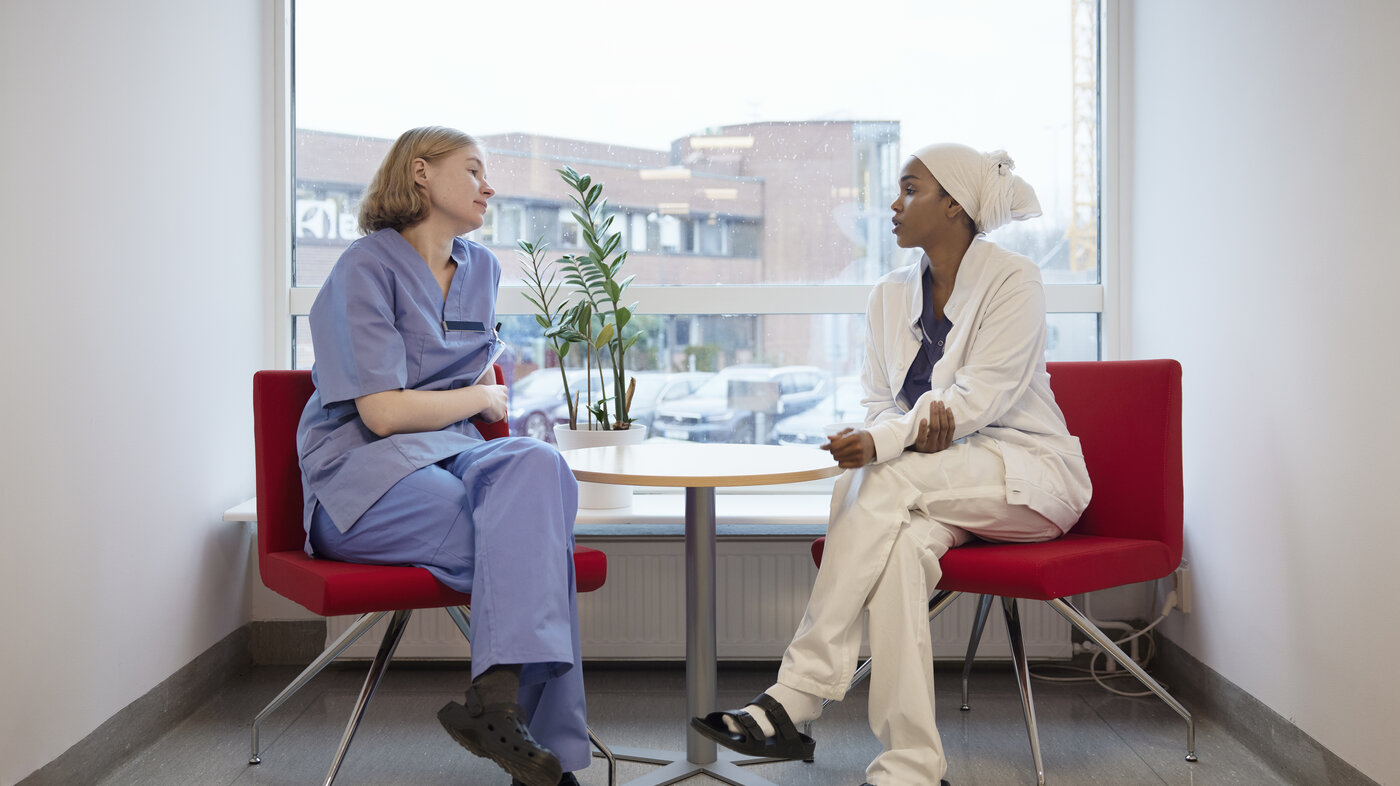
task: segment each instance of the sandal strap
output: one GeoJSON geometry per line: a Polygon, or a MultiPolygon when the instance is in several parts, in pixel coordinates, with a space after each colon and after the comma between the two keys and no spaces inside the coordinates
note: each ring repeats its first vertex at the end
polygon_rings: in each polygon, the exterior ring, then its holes
{"type": "Polygon", "coordinates": [[[795,725],[782,704],[765,693],[761,693],[750,703],[759,707],[765,711],[777,734],[782,740],[797,740],[799,735],[795,725]]]}
{"type": "Polygon", "coordinates": [[[476,690],[468,689],[465,693],[463,705],[472,717],[477,717],[488,712],[503,712],[519,723],[518,718],[523,713],[518,704],[513,702],[505,702],[488,705],[482,703],[476,690]]]}
{"type": "Polygon", "coordinates": [[[763,740],[765,736],[760,727],[757,721],[750,713],[740,710],[729,714],[738,722],[750,739],[759,740],[763,740]]]}

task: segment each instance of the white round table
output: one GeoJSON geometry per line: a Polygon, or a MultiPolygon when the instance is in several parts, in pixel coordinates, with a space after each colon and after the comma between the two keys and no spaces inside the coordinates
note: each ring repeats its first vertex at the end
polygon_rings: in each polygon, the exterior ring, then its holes
{"type": "Polygon", "coordinates": [[[807,481],[834,476],[841,472],[829,453],[814,448],[760,445],[651,443],[626,446],[589,448],[562,452],[574,475],[580,481],[638,486],[686,487],[685,530],[685,554],[687,625],[686,651],[687,715],[684,721],[687,734],[686,752],[616,749],[617,758],[666,765],[642,777],[628,782],[628,786],[663,786],[703,773],[738,786],[774,786],[770,781],[739,769],[739,765],[765,760],[740,758],[689,728],[689,717],[701,717],[717,709],[716,603],[715,598],[715,488],[720,487],[764,485],[807,481]]]}

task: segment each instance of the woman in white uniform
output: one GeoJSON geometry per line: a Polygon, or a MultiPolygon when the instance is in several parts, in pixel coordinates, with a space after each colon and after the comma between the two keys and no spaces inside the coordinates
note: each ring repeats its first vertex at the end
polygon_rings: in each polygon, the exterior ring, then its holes
{"type": "Polygon", "coordinates": [[[868,611],[872,664],[868,719],[884,750],[866,769],[866,785],[921,786],[939,782],[948,769],[934,718],[933,667],[927,604],[941,576],[939,560],[948,550],[974,538],[1011,543],[1051,540],[1071,528],[1089,501],[1090,483],[1077,439],[1070,435],[1050,388],[1044,358],[1047,329],[1040,269],[1029,258],[1000,249],[983,235],[1011,220],[1035,217],[1041,212],[1032,188],[1012,172],[1013,163],[1003,150],[986,155],[963,145],[941,144],[921,148],[903,167],[892,219],[898,245],[923,251],[918,264],[895,270],[876,283],[868,305],[866,351],[862,377],[867,414],[863,428],[845,431],[824,446],[846,471],[835,485],[824,557],[805,616],[782,661],[776,683],[746,707],[693,719],[693,727],[735,751],[766,756],[809,759],[816,744],[795,726],[819,717],[823,700],[843,698],[857,663],[863,613],[868,611]]]}
{"type": "Polygon", "coordinates": [[[486,155],[471,137],[453,129],[428,127],[407,131],[395,142],[367,189],[360,211],[361,237],[346,249],[328,276],[310,312],[316,391],[306,405],[298,431],[309,552],[341,561],[425,566],[442,584],[473,596],[472,682],[463,704],[450,703],[438,713],[443,727],[469,751],[494,761],[525,786],[578,784],[572,772],[589,763],[572,553],[578,486],[555,448],[527,437],[484,441],[471,420],[498,421],[506,414],[506,387],[494,383],[491,360],[496,356],[495,306],[501,266],[489,249],[459,236],[481,227],[492,189],[486,181],[486,155]]]}

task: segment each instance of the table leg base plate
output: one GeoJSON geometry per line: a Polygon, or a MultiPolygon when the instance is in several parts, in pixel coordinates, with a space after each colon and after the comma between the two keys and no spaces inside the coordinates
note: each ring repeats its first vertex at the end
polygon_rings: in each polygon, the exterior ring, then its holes
{"type": "Polygon", "coordinates": [[[612,750],[618,761],[631,761],[664,765],[660,768],[627,782],[623,786],[664,786],[681,782],[703,774],[734,786],[776,786],[778,785],[756,774],[740,769],[744,765],[772,762],[778,760],[746,756],[723,749],[717,750],[717,760],[709,763],[698,763],[687,761],[685,752],[664,750],[619,747],[612,750]]]}

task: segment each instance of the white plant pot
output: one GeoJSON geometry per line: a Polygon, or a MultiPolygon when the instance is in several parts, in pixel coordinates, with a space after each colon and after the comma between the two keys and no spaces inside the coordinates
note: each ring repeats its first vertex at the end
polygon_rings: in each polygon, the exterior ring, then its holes
{"type": "MultiPolygon", "coordinates": [[[[554,434],[560,451],[605,446],[640,444],[647,436],[646,425],[633,424],[628,430],[602,430],[570,429],[566,423],[554,425],[554,434]]],[[[579,507],[593,509],[622,508],[630,506],[633,486],[579,482],[579,507]]]]}

